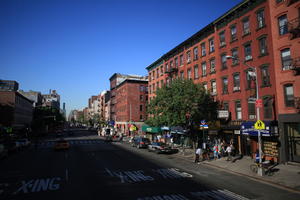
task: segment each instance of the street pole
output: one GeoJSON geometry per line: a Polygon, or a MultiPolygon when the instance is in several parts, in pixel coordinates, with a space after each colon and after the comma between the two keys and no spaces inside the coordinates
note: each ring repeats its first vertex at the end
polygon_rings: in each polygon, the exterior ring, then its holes
{"type": "MultiPolygon", "coordinates": [[[[257,130],[258,134],[258,139],[259,157],[259,165],[257,173],[259,176],[263,176],[262,161],[262,147],[261,134],[260,130],[257,130]]],[[[243,64],[244,64],[248,67],[254,71],[255,75],[256,95],[256,100],[259,100],[258,81],[257,72],[256,68],[249,65],[244,61],[243,64]]],[[[257,121],[260,120],[260,110],[259,106],[256,106],[257,117],[257,121]]],[[[229,59],[234,59],[239,61],[239,59],[235,57],[227,55],[226,58],[229,59]]]]}
{"type": "MultiPolygon", "coordinates": [[[[262,149],[261,134],[260,130],[256,130],[258,131],[258,140],[259,156],[259,163],[258,172],[257,172],[259,176],[263,176],[262,163],[262,149]]],[[[252,67],[254,69],[255,75],[256,92],[256,100],[259,100],[258,83],[257,72],[256,68],[252,67]]],[[[260,120],[260,110],[259,106],[256,106],[257,116],[257,120],[260,120]]]]}

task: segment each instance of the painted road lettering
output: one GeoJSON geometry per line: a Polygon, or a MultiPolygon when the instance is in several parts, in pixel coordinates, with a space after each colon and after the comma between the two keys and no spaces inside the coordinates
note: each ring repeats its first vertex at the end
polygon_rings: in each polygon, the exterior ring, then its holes
{"type": "Polygon", "coordinates": [[[191,178],[192,176],[192,175],[175,168],[169,168],[167,169],[153,169],[152,171],[156,172],[157,173],[163,177],[163,178],[167,179],[172,178],[170,179],[186,178],[191,178]]]}
{"type": "Polygon", "coordinates": [[[105,167],[106,172],[112,177],[116,177],[120,178],[121,183],[131,183],[138,182],[149,181],[153,181],[154,179],[153,177],[145,175],[143,170],[131,171],[123,171],[125,172],[115,171],[115,172],[110,170],[106,168],[105,167]]]}
{"type": "Polygon", "coordinates": [[[173,194],[171,195],[164,195],[154,196],[139,198],[136,200],[189,200],[189,199],[182,195],[178,194],[173,194]]]}
{"type": "Polygon", "coordinates": [[[41,179],[31,180],[27,182],[26,181],[22,181],[22,186],[13,194],[24,193],[32,193],[37,192],[50,190],[51,191],[58,190],[60,186],[59,181],[61,181],[61,178],[59,177],[53,177],[55,178],[51,178],[41,179]]]}

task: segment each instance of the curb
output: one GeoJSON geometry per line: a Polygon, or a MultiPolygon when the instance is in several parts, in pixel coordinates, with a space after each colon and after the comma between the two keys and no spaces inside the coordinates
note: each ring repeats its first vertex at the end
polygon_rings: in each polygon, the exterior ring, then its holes
{"type": "MultiPolygon", "coordinates": [[[[298,190],[294,188],[284,185],[274,182],[257,177],[242,173],[238,172],[228,169],[215,165],[212,164],[208,162],[201,162],[202,165],[206,165],[206,166],[221,170],[225,172],[231,173],[237,175],[246,177],[253,180],[258,181],[262,183],[268,184],[278,188],[286,190],[292,192],[300,194],[300,190],[298,190]]],[[[181,155],[175,155],[176,157],[186,161],[191,161],[185,157],[181,155]]]]}

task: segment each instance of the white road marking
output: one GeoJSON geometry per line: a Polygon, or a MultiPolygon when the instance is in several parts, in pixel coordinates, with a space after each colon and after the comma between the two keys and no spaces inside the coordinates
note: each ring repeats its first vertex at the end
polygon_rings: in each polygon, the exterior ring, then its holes
{"type": "Polygon", "coordinates": [[[55,178],[51,178],[41,179],[31,180],[27,182],[25,181],[21,181],[22,185],[19,189],[12,194],[16,195],[18,193],[22,192],[23,193],[37,192],[51,190],[58,190],[60,186],[60,185],[58,182],[62,179],[59,177],[53,177],[55,178]]]}

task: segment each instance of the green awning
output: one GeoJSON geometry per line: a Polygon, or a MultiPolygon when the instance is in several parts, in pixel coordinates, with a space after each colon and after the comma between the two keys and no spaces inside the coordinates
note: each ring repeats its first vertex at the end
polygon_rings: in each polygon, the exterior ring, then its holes
{"type": "Polygon", "coordinates": [[[147,125],[143,125],[142,127],[142,131],[150,133],[157,133],[161,132],[161,128],[159,127],[152,127],[147,125]]]}

